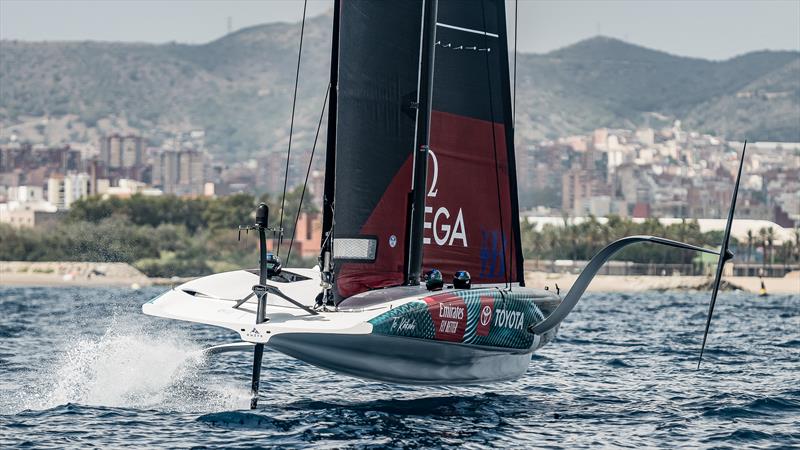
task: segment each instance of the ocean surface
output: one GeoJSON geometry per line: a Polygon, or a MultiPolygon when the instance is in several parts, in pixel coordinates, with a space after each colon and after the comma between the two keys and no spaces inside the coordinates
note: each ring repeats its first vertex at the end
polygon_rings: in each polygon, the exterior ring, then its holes
{"type": "Polygon", "coordinates": [[[265,352],[259,409],[248,411],[251,358],[246,354],[222,354],[205,361],[193,353],[206,346],[237,340],[237,336],[224,330],[148,317],[140,313],[140,305],[162,291],[158,288],[138,290],[95,288],[0,288],[0,448],[151,447],[454,447],[545,447],[552,448],[640,447],[800,448],[800,295],[760,298],[740,292],[721,292],[702,368],[696,369],[709,296],[708,292],[679,292],[587,295],[561,327],[558,338],[534,355],[527,374],[517,381],[470,387],[407,387],[360,380],[317,369],[272,351],[265,352]]]}

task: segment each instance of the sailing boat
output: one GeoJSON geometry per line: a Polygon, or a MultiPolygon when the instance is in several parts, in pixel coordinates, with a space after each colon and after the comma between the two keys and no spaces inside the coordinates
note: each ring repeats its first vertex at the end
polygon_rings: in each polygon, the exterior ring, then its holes
{"type": "Polygon", "coordinates": [[[254,349],[252,408],[256,403],[264,346],[319,367],[362,378],[405,384],[472,384],[514,379],[526,373],[533,352],[550,342],[600,266],[623,246],[644,241],[727,256],[727,235],[722,253],[652,236],[633,236],[610,244],[593,259],[565,298],[552,291],[525,286],[520,235],[504,0],[415,0],[399,2],[337,0],[334,7],[330,98],[320,264],[312,269],[281,268],[278,260],[266,252],[269,210],[262,203],[250,228],[259,233],[261,266],[256,270],[242,270],[206,276],[175,287],[143,305],[144,314],[223,327],[238,332],[243,342],[211,347],[209,353],[254,349]],[[429,270],[434,275],[424,284],[422,274],[429,270]]]}

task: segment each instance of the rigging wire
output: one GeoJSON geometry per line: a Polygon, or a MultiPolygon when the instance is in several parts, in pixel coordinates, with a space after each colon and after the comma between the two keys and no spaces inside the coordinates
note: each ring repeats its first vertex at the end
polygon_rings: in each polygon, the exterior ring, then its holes
{"type": "MultiPolygon", "coordinates": [[[[498,203],[500,227],[502,256],[502,260],[506,287],[510,289],[510,282],[508,272],[508,266],[506,258],[506,245],[502,203],[501,192],[500,194],[499,162],[497,154],[497,143],[495,127],[495,122],[490,65],[489,52],[486,52],[486,67],[490,113],[490,124],[492,132],[492,140],[495,164],[496,186],[498,203]]],[[[485,3],[481,1],[483,20],[483,30],[487,30],[485,3]]],[[[488,35],[484,33],[484,44],[488,48],[488,35]]]]}
{"type": "Polygon", "coordinates": [[[301,60],[307,7],[307,0],[304,0],[304,5],[301,26],[300,41],[297,61],[296,72],[290,124],[288,148],[286,162],[280,212],[279,233],[279,240],[276,253],[279,257],[283,236],[283,223],[285,202],[291,151],[292,140],[296,106],[297,95],[299,82],[299,72],[301,60]]]}
{"type": "MultiPolygon", "coordinates": [[[[513,88],[512,111],[512,138],[514,143],[516,143],[516,114],[517,110],[516,106],[517,90],[517,70],[518,48],[517,44],[518,42],[518,0],[515,0],[514,9],[514,54],[513,77],[513,88]]],[[[507,280],[509,283],[509,289],[511,289],[511,284],[507,276],[507,280]]],[[[515,152],[515,148],[511,150],[515,152]]],[[[515,166],[514,170],[516,170],[515,166]]]]}
{"type": "Polygon", "coordinates": [[[327,104],[328,98],[331,88],[331,84],[329,83],[325,94],[323,103],[317,128],[310,158],[308,163],[307,170],[295,219],[293,231],[286,259],[286,266],[288,267],[295,238],[297,231],[297,226],[301,212],[303,202],[315,152],[318,139],[327,104]]]}
{"type": "Polygon", "coordinates": [[[516,114],[517,110],[516,106],[517,90],[517,61],[518,53],[517,49],[518,23],[518,0],[515,0],[514,19],[514,53],[513,76],[514,89],[513,90],[513,98],[512,102],[513,112],[512,124],[515,132],[516,128],[516,114]]]}

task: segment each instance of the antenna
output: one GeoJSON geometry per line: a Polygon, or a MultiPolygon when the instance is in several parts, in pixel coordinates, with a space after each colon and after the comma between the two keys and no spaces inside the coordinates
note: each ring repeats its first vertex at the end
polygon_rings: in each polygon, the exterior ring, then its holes
{"type": "Polygon", "coordinates": [[[232,17],[228,15],[227,20],[227,34],[228,34],[232,33],[233,29],[232,21],[232,17]]]}
{"type": "Polygon", "coordinates": [[[716,274],[713,287],[711,301],[709,305],[708,315],[697,368],[699,369],[704,351],[715,304],[719,288],[721,283],[722,273],[726,262],[733,258],[733,254],[728,248],[735,208],[745,156],[747,142],[745,139],[743,148],[730,206],[725,230],[719,256],[716,274]]]}

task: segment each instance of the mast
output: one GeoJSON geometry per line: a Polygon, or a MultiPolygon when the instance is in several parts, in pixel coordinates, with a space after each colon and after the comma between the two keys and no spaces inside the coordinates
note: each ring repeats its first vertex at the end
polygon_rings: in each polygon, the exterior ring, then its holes
{"type": "Polygon", "coordinates": [[[322,242],[326,241],[326,234],[331,231],[333,218],[333,207],[335,171],[336,127],[338,76],[339,31],[340,13],[340,0],[335,0],[334,3],[332,36],[330,80],[330,97],[328,109],[326,161],[324,185],[322,242]]]}
{"type": "Polygon", "coordinates": [[[320,266],[321,270],[330,276],[331,269],[330,264],[331,260],[333,217],[333,207],[335,184],[336,134],[338,75],[339,32],[340,14],[340,0],[334,0],[331,55],[329,98],[326,146],[326,156],[323,201],[323,217],[321,241],[320,266]]]}
{"type": "Polygon", "coordinates": [[[432,107],[433,84],[438,0],[424,0],[424,11],[422,41],[422,54],[420,60],[420,70],[417,112],[417,136],[414,155],[412,193],[411,218],[409,230],[409,250],[408,264],[406,272],[406,284],[413,285],[419,284],[422,266],[422,256],[424,215],[427,183],[427,164],[430,139],[430,122],[432,107]]]}

